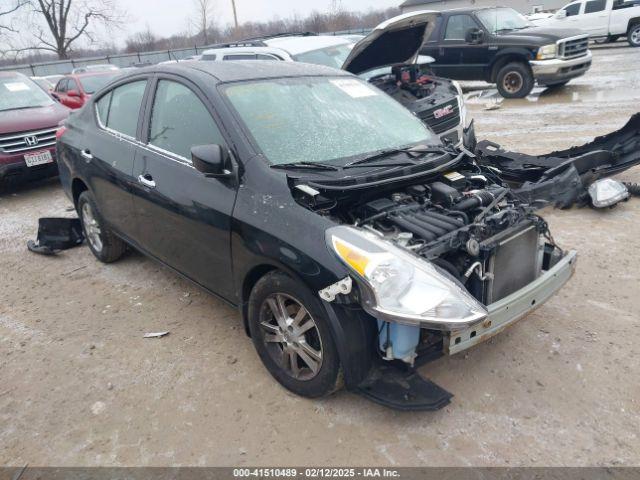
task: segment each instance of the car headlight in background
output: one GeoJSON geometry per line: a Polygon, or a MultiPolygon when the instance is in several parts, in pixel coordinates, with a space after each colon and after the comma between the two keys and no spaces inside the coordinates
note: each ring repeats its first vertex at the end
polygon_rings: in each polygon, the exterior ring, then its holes
{"type": "Polygon", "coordinates": [[[604,208],[611,207],[622,201],[626,200],[629,196],[629,192],[625,185],[617,181],[610,178],[604,178],[596,181],[589,186],[588,191],[589,195],[590,195],[593,207],[598,208],[604,208]]]}
{"type": "Polygon", "coordinates": [[[418,258],[369,232],[345,226],[331,228],[327,232],[327,241],[330,248],[355,275],[356,280],[362,285],[363,308],[374,317],[386,321],[441,330],[454,330],[474,324],[487,316],[486,308],[466,291],[463,287],[436,267],[425,260],[418,258]]]}
{"type": "Polygon", "coordinates": [[[551,59],[557,56],[557,44],[550,44],[540,47],[537,53],[536,58],[538,60],[551,59]]]}

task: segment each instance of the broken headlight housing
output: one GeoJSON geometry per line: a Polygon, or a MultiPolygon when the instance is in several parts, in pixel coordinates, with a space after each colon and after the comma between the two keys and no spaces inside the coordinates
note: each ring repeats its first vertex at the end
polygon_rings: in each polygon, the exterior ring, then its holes
{"type": "Polygon", "coordinates": [[[361,286],[363,308],[371,315],[381,320],[440,330],[453,330],[466,327],[483,319],[487,316],[486,308],[453,279],[432,264],[405,251],[369,232],[345,226],[333,227],[327,231],[327,241],[330,248],[346,266],[350,269],[361,286]]]}
{"type": "Polygon", "coordinates": [[[536,58],[538,60],[542,60],[555,58],[557,55],[557,44],[551,44],[540,47],[537,53],[536,58]]]}
{"type": "Polygon", "coordinates": [[[628,199],[629,195],[628,189],[620,182],[609,178],[605,178],[596,181],[589,186],[588,191],[594,208],[604,208],[611,207],[622,201],[628,199]]]}

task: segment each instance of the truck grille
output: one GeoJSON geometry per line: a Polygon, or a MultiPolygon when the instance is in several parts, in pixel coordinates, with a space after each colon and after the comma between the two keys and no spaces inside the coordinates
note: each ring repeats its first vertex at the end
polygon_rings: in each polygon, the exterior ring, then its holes
{"type": "Polygon", "coordinates": [[[561,58],[565,59],[569,59],[581,57],[586,55],[588,51],[589,36],[582,36],[564,40],[559,42],[558,47],[558,53],[561,58]]]}
{"type": "Polygon", "coordinates": [[[419,118],[429,126],[433,132],[439,135],[458,126],[460,122],[460,112],[457,99],[452,100],[419,113],[419,118]]]}
{"type": "Polygon", "coordinates": [[[36,130],[0,135],[0,151],[10,154],[15,153],[27,152],[32,150],[36,150],[53,146],[56,142],[55,134],[58,128],[47,128],[49,129],[36,130]]]}

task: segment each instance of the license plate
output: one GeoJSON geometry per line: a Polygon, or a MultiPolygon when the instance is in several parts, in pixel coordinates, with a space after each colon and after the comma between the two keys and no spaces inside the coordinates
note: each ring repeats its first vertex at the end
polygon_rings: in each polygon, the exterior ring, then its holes
{"type": "Polygon", "coordinates": [[[24,157],[27,166],[31,167],[44,164],[53,163],[53,158],[51,152],[47,150],[29,154],[25,154],[24,157]]]}

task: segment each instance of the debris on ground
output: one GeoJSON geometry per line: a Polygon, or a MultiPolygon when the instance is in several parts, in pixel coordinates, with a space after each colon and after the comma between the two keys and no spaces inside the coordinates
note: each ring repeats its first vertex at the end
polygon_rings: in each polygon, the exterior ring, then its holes
{"type": "Polygon", "coordinates": [[[160,332],[153,332],[144,334],[144,338],[159,338],[167,335],[171,332],[167,331],[164,331],[160,332]]]}
{"type": "Polygon", "coordinates": [[[80,245],[84,240],[84,236],[79,218],[52,218],[40,218],[37,237],[37,241],[29,240],[26,247],[32,252],[44,255],[54,255],[60,251],[80,245]]]}

